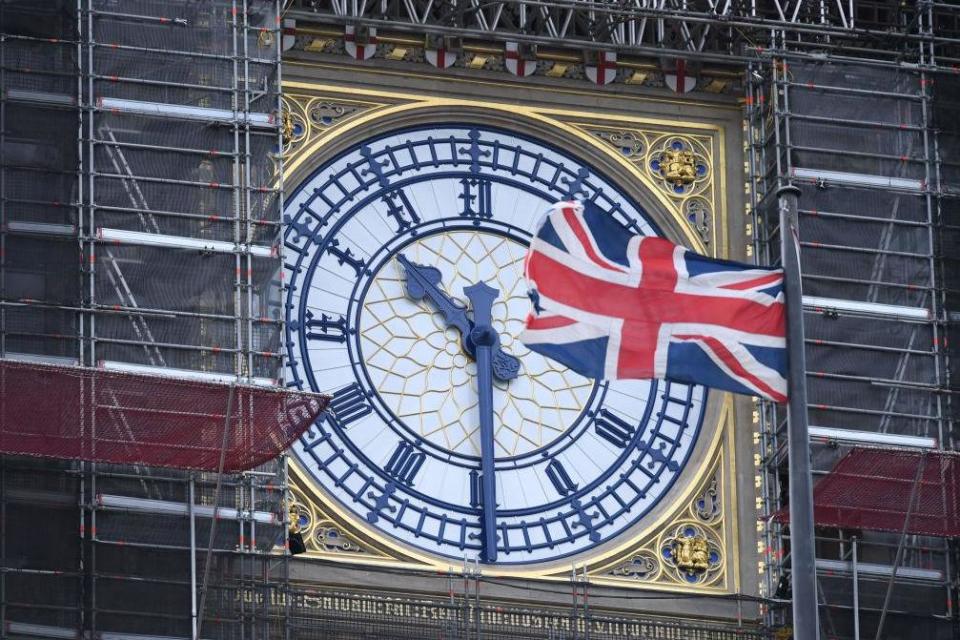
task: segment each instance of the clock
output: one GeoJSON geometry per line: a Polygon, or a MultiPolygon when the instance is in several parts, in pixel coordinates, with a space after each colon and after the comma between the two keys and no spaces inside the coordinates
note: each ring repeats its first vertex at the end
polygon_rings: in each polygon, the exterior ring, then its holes
{"type": "Polygon", "coordinates": [[[326,161],[298,186],[286,203],[284,241],[287,384],[332,395],[331,407],[292,448],[300,468],[359,524],[420,552],[446,559],[478,559],[504,568],[549,562],[594,550],[639,525],[681,476],[699,437],[707,392],[700,386],[645,380],[595,381],[527,349],[518,339],[531,306],[523,276],[524,253],[540,219],[555,201],[574,198],[591,202],[634,234],[660,234],[652,219],[635,200],[575,154],[528,135],[487,126],[442,124],[412,127],[376,135],[326,161]],[[475,331],[487,326],[489,343],[475,331]]]}

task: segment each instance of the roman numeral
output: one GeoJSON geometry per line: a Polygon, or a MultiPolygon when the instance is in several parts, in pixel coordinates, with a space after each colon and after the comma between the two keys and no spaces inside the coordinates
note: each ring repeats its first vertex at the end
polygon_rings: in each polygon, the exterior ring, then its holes
{"type": "Polygon", "coordinates": [[[458,197],[463,201],[463,209],[460,214],[463,217],[470,217],[478,220],[473,224],[479,224],[479,218],[492,218],[492,185],[490,181],[482,179],[463,178],[459,181],[463,191],[458,197]]]}
{"type": "Polygon", "coordinates": [[[606,409],[601,409],[595,420],[594,426],[597,434],[612,444],[622,449],[626,447],[632,439],[636,427],[606,409]]]}
{"type": "Polygon", "coordinates": [[[404,191],[398,189],[383,196],[382,199],[388,208],[387,214],[397,223],[399,234],[422,221],[410,202],[408,197],[404,191]]]}
{"type": "Polygon", "coordinates": [[[566,495],[575,491],[578,485],[574,483],[568,473],[559,461],[553,459],[547,466],[545,470],[547,475],[557,492],[561,495],[566,495]]]}
{"type": "Polygon", "coordinates": [[[334,238],[328,242],[326,249],[327,252],[337,258],[340,265],[349,264],[355,271],[358,278],[363,272],[365,264],[363,259],[353,255],[349,248],[343,249],[338,248],[340,244],[338,239],[334,238]]]}
{"type": "Polygon", "coordinates": [[[366,396],[361,388],[356,382],[335,392],[332,397],[329,406],[333,413],[332,419],[342,428],[347,428],[349,424],[371,413],[373,409],[367,401],[366,396]]]}
{"type": "Polygon", "coordinates": [[[316,319],[310,310],[305,313],[307,320],[302,325],[296,320],[289,322],[288,326],[291,331],[298,331],[303,327],[307,327],[306,339],[341,343],[345,342],[347,331],[346,318],[342,316],[333,317],[322,313],[320,318],[316,319]]]}
{"type": "Polygon", "coordinates": [[[471,508],[479,508],[482,504],[482,486],[480,473],[476,470],[470,470],[469,475],[470,501],[471,508]]]}
{"type": "Polygon", "coordinates": [[[415,477],[425,459],[425,454],[409,442],[401,441],[395,450],[384,469],[389,474],[402,484],[412,485],[415,477]]]}

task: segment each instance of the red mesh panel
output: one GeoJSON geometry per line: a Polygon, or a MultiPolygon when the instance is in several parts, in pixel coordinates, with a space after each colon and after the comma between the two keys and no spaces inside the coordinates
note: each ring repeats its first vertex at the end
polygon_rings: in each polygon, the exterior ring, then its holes
{"type": "MultiPolygon", "coordinates": [[[[920,473],[910,518],[906,529],[907,533],[943,537],[955,537],[960,535],[960,454],[944,452],[918,452],[863,448],[855,448],[838,462],[834,469],[814,487],[814,517],[816,525],[845,528],[885,531],[900,533],[903,529],[914,483],[920,473]]],[[[788,514],[786,508],[774,516],[778,521],[788,522],[788,514]]]]}
{"type": "MultiPolygon", "coordinates": [[[[211,471],[218,470],[230,389],[228,385],[82,368],[53,366],[0,360],[0,452],[5,453],[211,471]]],[[[233,472],[250,469],[275,457],[300,436],[326,407],[328,398],[298,392],[238,385],[235,389],[227,436],[225,471],[233,472]]]]}

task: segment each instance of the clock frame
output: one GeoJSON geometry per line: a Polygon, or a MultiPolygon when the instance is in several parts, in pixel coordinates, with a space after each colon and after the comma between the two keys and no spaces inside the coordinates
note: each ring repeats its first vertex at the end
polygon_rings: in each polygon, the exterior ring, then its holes
{"type": "MultiPolygon", "coordinates": [[[[335,86],[293,82],[286,85],[287,105],[295,126],[286,150],[285,182],[296,185],[324,161],[379,132],[431,123],[479,122],[488,127],[508,128],[554,144],[577,149],[577,154],[621,185],[656,218],[665,235],[707,254],[728,257],[725,192],[724,128],[714,124],[670,121],[658,118],[603,114],[535,106],[525,107],[470,99],[433,97],[375,90],[344,90],[335,86]],[[671,184],[650,160],[679,141],[686,143],[707,166],[709,179],[683,194],[672,191],[671,184]],[[691,214],[691,203],[699,204],[698,215],[691,214]]],[[[574,556],[571,560],[586,567],[592,583],[662,589],[728,592],[738,589],[742,546],[736,521],[736,452],[733,428],[737,408],[745,405],[724,394],[714,392],[706,413],[704,432],[680,482],[641,523],[590,553],[574,556]],[[706,574],[686,574],[668,555],[681,538],[702,535],[720,560],[717,567],[706,574]]],[[[414,549],[362,524],[293,463],[295,510],[303,516],[310,554],[333,560],[430,569],[446,568],[455,562],[414,549]]],[[[526,567],[483,567],[486,574],[569,580],[570,559],[526,567]]]]}

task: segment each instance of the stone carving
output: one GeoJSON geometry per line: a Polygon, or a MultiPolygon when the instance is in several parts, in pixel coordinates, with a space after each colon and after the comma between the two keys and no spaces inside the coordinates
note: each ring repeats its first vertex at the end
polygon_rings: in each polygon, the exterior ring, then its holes
{"type": "Polygon", "coordinates": [[[673,559],[678,568],[686,572],[703,573],[709,568],[707,539],[696,534],[691,536],[681,535],[674,539],[672,550],[673,559]]]}
{"type": "Polygon", "coordinates": [[[662,175],[667,181],[675,186],[691,185],[696,180],[696,160],[692,152],[683,150],[675,150],[669,149],[663,153],[661,162],[662,166],[662,175]]]}
{"type": "Polygon", "coordinates": [[[710,163],[701,146],[688,136],[664,136],[651,145],[648,157],[648,169],[653,176],[672,197],[684,197],[703,190],[712,182],[710,178],[711,172],[710,163]]]}
{"type": "Polygon", "coordinates": [[[661,536],[660,550],[663,561],[672,576],[680,582],[688,584],[706,584],[719,577],[725,568],[722,553],[722,544],[717,532],[712,528],[705,527],[693,522],[682,522],[667,531],[667,535],[661,536]]]}
{"type": "Polygon", "coordinates": [[[311,539],[318,551],[338,553],[363,553],[364,549],[343,532],[340,527],[330,520],[322,520],[317,526],[311,539]]]}
{"type": "Polygon", "coordinates": [[[660,574],[661,570],[660,563],[655,554],[649,551],[641,551],[633,556],[625,562],[617,566],[611,571],[611,575],[631,578],[642,581],[652,581],[660,574]]]}

